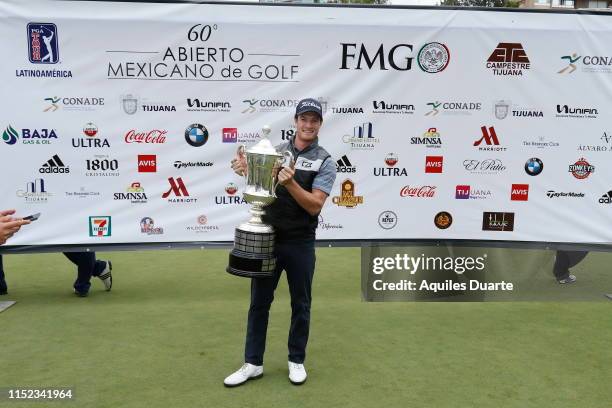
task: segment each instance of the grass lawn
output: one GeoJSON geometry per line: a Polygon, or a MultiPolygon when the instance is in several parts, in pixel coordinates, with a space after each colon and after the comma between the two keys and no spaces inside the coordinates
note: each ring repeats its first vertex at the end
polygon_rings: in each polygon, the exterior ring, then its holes
{"type": "Polygon", "coordinates": [[[299,388],[288,383],[286,344],[290,312],[287,282],[282,277],[271,313],[264,378],[235,389],[223,388],[222,379],[241,365],[249,294],[249,280],[224,273],[228,250],[187,250],[98,253],[101,259],[113,259],[114,287],[111,293],[104,292],[101,282],[94,280],[89,298],[76,298],[71,291],[76,268],[60,254],[16,255],[4,257],[10,295],[0,298],[19,302],[0,314],[0,387],[74,387],[77,401],[70,403],[29,403],[0,401],[0,406],[31,407],[201,407],[285,407],[422,407],[433,408],[514,407],[519,408],[566,407],[595,408],[612,406],[612,306],[611,302],[367,303],[360,301],[360,249],[347,248],[317,249],[318,269],[315,273],[311,333],[306,364],[309,376],[307,383],[299,388]]]}

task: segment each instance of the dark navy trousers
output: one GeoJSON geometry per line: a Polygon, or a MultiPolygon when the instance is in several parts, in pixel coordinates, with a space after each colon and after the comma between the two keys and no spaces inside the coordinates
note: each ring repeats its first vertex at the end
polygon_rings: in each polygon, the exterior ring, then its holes
{"type": "MultiPolygon", "coordinates": [[[[74,288],[79,292],[87,292],[91,286],[90,282],[91,276],[99,276],[106,267],[106,263],[103,261],[97,261],[96,258],[95,252],[64,252],[64,255],[77,266],[77,278],[74,284],[74,288]]],[[[6,290],[5,274],[3,268],[2,256],[0,254],[0,289],[4,288],[6,290]]]]}
{"type": "Polygon", "coordinates": [[[571,272],[568,270],[576,265],[586,257],[589,252],[587,251],[571,251],[559,250],[556,254],[556,258],[553,270],[553,273],[558,281],[567,278],[571,272]]]}
{"type": "Polygon", "coordinates": [[[256,365],[262,365],[265,348],[269,311],[274,298],[274,293],[283,270],[286,271],[291,300],[291,322],[288,339],[288,361],[302,364],[305,359],[305,353],[309,335],[311,299],[312,301],[311,291],[315,265],[315,252],[314,241],[302,243],[276,243],[275,252],[277,259],[276,269],[272,278],[260,278],[251,280],[251,301],[248,316],[248,323],[245,350],[245,362],[256,365]]]}

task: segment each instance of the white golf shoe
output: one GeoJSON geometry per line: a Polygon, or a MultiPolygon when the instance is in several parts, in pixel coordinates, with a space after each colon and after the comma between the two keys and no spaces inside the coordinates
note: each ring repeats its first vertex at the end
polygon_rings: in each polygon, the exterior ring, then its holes
{"type": "Polygon", "coordinates": [[[240,369],[225,378],[224,383],[225,387],[235,387],[245,383],[248,380],[261,378],[263,375],[263,366],[256,366],[249,363],[245,363],[240,369]]]}
{"type": "Polygon", "coordinates": [[[288,362],[289,372],[289,379],[292,384],[296,385],[300,385],[305,382],[307,378],[307,374],[304,365],[296,363],[290,361],[288,362]]]}

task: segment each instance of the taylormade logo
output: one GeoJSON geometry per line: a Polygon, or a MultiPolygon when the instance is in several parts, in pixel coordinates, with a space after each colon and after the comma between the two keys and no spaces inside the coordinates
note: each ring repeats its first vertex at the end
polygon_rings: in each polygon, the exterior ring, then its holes
{"type": "Polygon", "coordinates": [[[413,275],[420,271],[453,271],[458,274],[462,274],[466,271],[470,271],[475,270],[479,271],[484,270],[487,253],[479,257],[427,257],[423,254],[418,257],[413,257],[406,254],[396,254],[396,257],[377,257],[372,260],[372,273],[379,275],[387,271],[396,270],[400,270],[408,272],[413,275]]]}

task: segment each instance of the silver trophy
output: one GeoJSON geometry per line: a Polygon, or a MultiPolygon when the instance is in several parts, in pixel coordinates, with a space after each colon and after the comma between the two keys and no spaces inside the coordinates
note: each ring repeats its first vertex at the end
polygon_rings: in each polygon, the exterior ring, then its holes
{"type": "Polygon", "coordinates": [[[276,264],[276,258],[274,254],[274,228],[262,221],[262,217],[265,213],[264,207],[270,204],[277,198],[275,192],[278,182],[276,175],[283,165],[289,166],[293,160],[293,155],[287,151],[280,153],[273,147],[268,137],[271,130],[269,126],[264,126],[262,130],[263,136],[262,140],[248,150],[242,144],[238,149],[237,153],[239,157],[246,154],[247,167],[246,188],[243,197],[251,205],[250,212],[252,216],[249,221],[241,224],[235,230],[234,247],[229,256],[229,264],[225,271],[231,274],[246,277],[257,278],[272,277],[276,264]]]}

